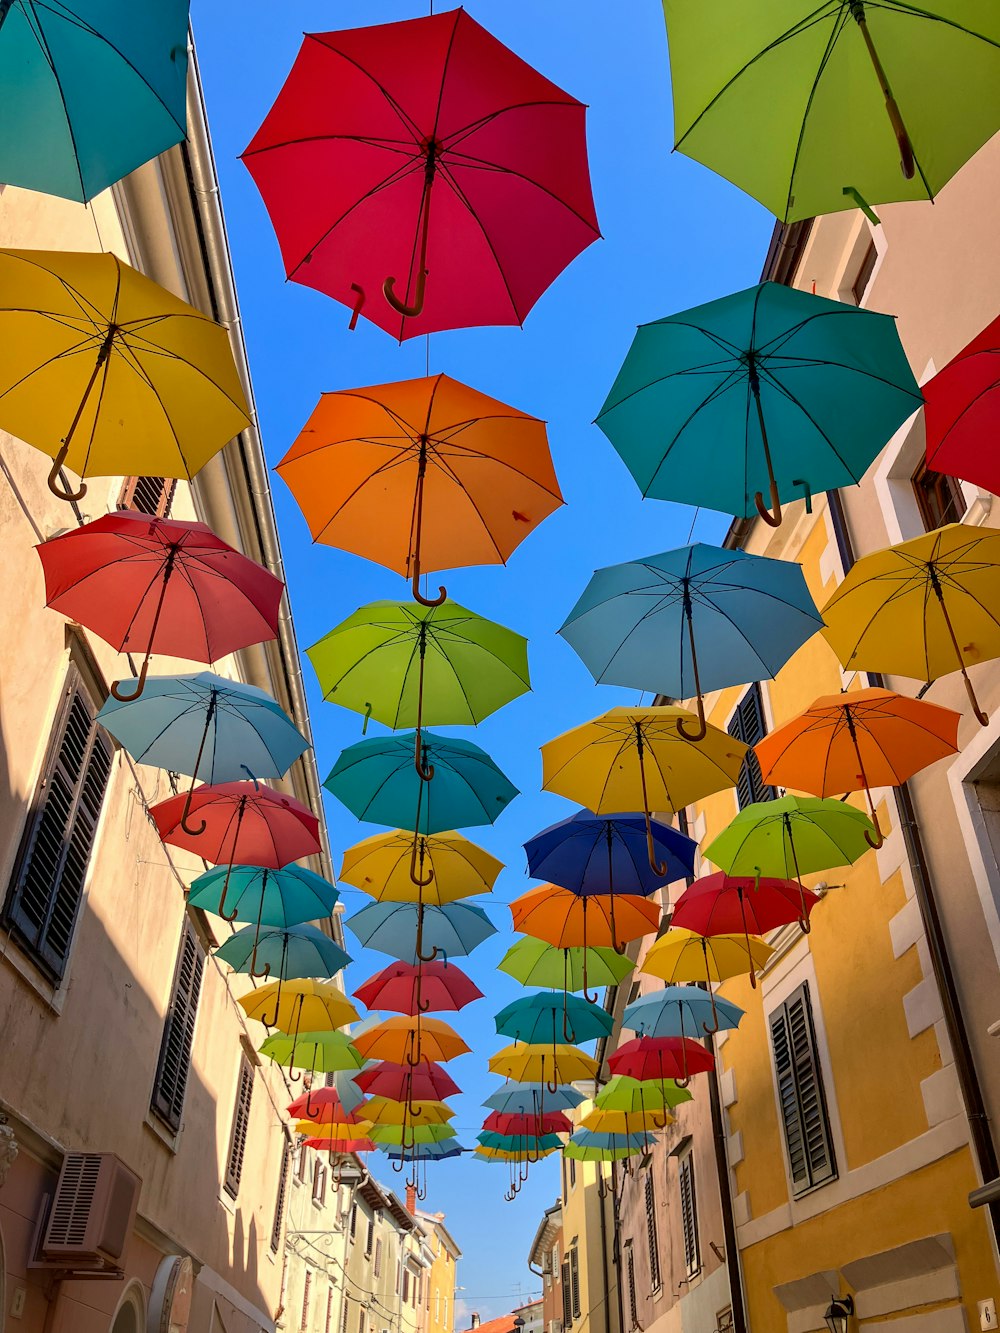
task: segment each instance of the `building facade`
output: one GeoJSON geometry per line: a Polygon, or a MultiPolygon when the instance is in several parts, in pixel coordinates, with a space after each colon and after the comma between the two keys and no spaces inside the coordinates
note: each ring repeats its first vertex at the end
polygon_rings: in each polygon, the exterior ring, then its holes
{"type": "MultiPolygon", "coordinates": [[[[454,1333],[454,1319],[457,1264],[462,1252],[444,1224],[445,1215],[417,1209],[416,1216],[432,1256],[430,1268],[426,1271],[424,1287],[424,1312],[423,1333],[454,1333]]],[[[410,1206],[409,1194],[406,1205],[410,1206]]]]}
{"type": "Polygon", "coordinates": [[[562,1333],[563,1318],[562,1258],[563,1252],[562,1203],[558,1201],[543,1213],[528,1256],[528,1268],[542,1280],[541,1320],[544,1333],[562,1333]]]}

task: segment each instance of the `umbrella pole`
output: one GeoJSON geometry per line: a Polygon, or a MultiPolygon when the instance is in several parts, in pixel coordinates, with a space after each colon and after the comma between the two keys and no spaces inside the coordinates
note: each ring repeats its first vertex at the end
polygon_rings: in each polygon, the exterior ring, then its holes
{"type": "Polygon", "coordinates": [[[238,906],[231,914],[225,911],[225,902],[235,858],[241,824],[245,813],[246,805],[246,797],[242,796],[239,802],[236,825],[232,846],[232,850],[218,908],[218,915],[229,922],[235,921],[238,911],[238,906]]]}
{"type": "Polygon", "coordinates": [[[423,902],[421,891],[418,907],[418,920],[416,946],[416,953],[418,962],[429,962],[434,960],[439,952],[439,948],[433,945],[430,954],[423,954],[423,934],[425,906],[423,902]]]}
{"type": "Polygon", "coordinates": [[[614,911],[613,837],[611,820],[608,820],[605,832],[608,856],[608,881],[610,901],[610,920],[613,946],[616,952],[621,956],[625,954],[627,945],[623,942],[620,946],[617,941],[614,911]]]}
{"type": "Polygon", "coordinates": [[[276,1027],[278,1020],[283,979],[280,975],[277,982],[277,989],[275,995],[275,1010],[273,1018],[269,1020],[263,1018],[260,1020],[267,1028],[276,1027]]]}
{"type": "MultiPolygon", "coordinates": [[[[808,934],[811,930],[801,877],[789,818],[786,813],[784,820],[795,873],[796,881],[800,894],[800,902],[802,915],[800,921],[800,929],[803,934],[808,934]]],[[[760,874],[760,867],[756,868],[758,875],[760,874]]]]}
{"type": "MultiPolygon", "coordinates": [[[[262,878],[259,908],[255,931],[251,968],[251,976],[258,976],[254,971],[262,922],[264,901],[266,890],[267,878],[269,873],[268,869],[264,868],[262,878]]],[[[260,975],[269,975],[269,964],[266,972],[260,975]]]]}
{"type": "MultiPolygon", "coordinates": [[[[70,502],[79,501],[87,494],[87,484],[82,482],[80,488],[75,492],[63,490],[58,484],[60,472],[65,462],[73,437],[85,410],[100,373],[111,352],[114,338],[119,329],[116,324],[111,323],[99,348],[96,363],[70,426],[53,461],[47,480],[48,489],[59,499],[70,502]]],[[[3,4],[0,24],[11,6],[3,4]]]]}
{"type": "Polygon", "coordinates": [[[417,317],[422,313],[424,306],[427,271],[427,256],[430,208],[439,148],[436,140],[432,139],[427,144],[423,187],[418,224],[420,228],[420,251],[412,304],[407,304],[395,294],[396,277],[387,277],[383,284],[383,293],[387,302],[396,312],[405,317],[417,317]]]}
{"type": "MultiPolygon", "coordinates": [[[[415,832],[410,861],[410,880],[419,887],[425,887],[433,881],[434,875],[433,866],[425,878],[422,873],[425,856],[425,839],[415,832]]],[[[417,820],[419,823],[419,809],[417,820]]]]}
{"type": "MultiPolygon", "coordinates": [[[[263,980],[269,977],[271,972],[270,964],[266,963],[261,971],[256,971],[256,964],[258,943],[255,938],[250,964],[249,975],[254,978],[263,980]]],[[[279,967],[279,976],[283,977],[287,955],[288,939],[287,930],[282,935],[282,949],[279,967]]]]}
{"type": "Polygon", "coordinates": [[[768,475],[771,504],[771,511],[765,505],[761,491],[755,492],[754,501],[758,514],[769,526],[776,527],[782,523],[782,512],[778,485],[774,474],[760,392],[760,383],[756,363],[756,352],[751,349],[747,354],[748,383],[751,393],[754,398],[764,457],[768,475]]]}
{"type": "MultiPolygon", "coordinates": [[[[302,1009],[304,1002],[304,996],[300,994],[298,998],[298,1006],[292,1041],[292,1047],[289,1059],[289,1076],[292,1082],[301,1082],[304,1076],[300,1074],[296,1077],[292,1072],[292,1066],[296,1053],[302,1009]]],[[[310,1074],[310,1079],[315,1071],[315,1065],[318,1052],[318,1043],[314,1043],[314,1050],[310,1074]]],[[[281,982],[279,978],[279,994],[280,992],[281,982]]],[[[276,1006],[276,1019],[277,1017],[277,1004],[276,1006]]]]}
{"type": "Polygon", "coordinates": [[[685,739],[692,742],[702,741],[707,733],[707,726],[696,651],[692,609],[689,588],[685,579],[684,604],[684,613],[687,625],[693,677],[695,689],[698,724],[694,732],[687,732],[683,718],[677,719],[677,731],[685,739]]]}
{"type": "Polygon", "coordinates": [[[880,828],[874,803],[864,766],[856,730],[856,726],[848,703],[844,708],[848,730],[852,741],[859,767],[859,776],[862,782],[866,796],[871,820],[875,830],[875,839],[866,829],[864,837],[868,845],[875,850],[884,844],[884,835],[880,828]]]}
{"type": "Polygon", "coordinates": [[[705,1034],[710,1036],[719,1031],[719,1018],[716,1006],[710,970],[707,939],[702,936],[702,946],[706,969],[706,983],[711,1005],[713,1026],[709,1027],[703,1022],[701,1026],[705,1034]]]}
{"type": "Polygon", "coordinates": [[[419,663],[417,717],[415,733],[415,767],[418,774],[423,781],[431,781],[434,776],[434,766],[425,764],[422,740],[422,715],[426,646],[426,619],[420,624],[419,637],[419,663]]]}
{"type": "Polygon", "coordinates": [[[737,889],[741,912],[741,917],[748,954],[750,961],[750,970],[749,977],[752,988],[756,989],[757,984],[754,961],[752,953],[750,949],[749,934],[746,918],[744,892],[741,884],[737,889]]]}
{"type": "Polygon", "coordinates": [[[209,732],[216,709],[218,693],[214,687],[210,692],[210,699],[206,713],[206,719],[192,775],[192,780],[181,816],[180,825],[184,832],[192,836],[197,836],[204,832],[207,826],[207,821],[203,818],[198,825],[189,824],[188,819],[190,812],[191,801],[195,790],[195,783],[198,779],[203,755],[209,732]]]}
{"type": "Polygon", "coordinates": [[[149,634],[147,649],[141,666],[136,689],[131,695],[125,694],[120,689],[120,681],[111,683],[110,691],[113,697],[120,702],[129,702],[139,697],[143,692],[149,668],[157,628],[162,611],[169,582],[174,569],[178,548],[177,544],[171,544],[164,566],[161,587],[149,634]]]}
{"type": "Polygon", "coordinates": [[[967,672],[960,646],[945,603],[943,592],[937,576],[936,570],[931,565],[930,570],[930,579],[938,600],[942,614],[952,642],[961,673],[973,712],[982,727],[988,725],[989,717],[980,707],[973,687],[967,672]]]}
{"type": "MultiPolygon", "coordinates": [[[[683,1077],[674,1080],[679,1088],[687,1088],[691,1080],[691,1075],[688,1070],[687,1053],[684,1032],[684,1024],[683,1005],[680,1006],[680,1031],[683,1077]]],[[[662,1055],[661,1058],[661,1071],[662,1069],[662,1055]]]]}
{"type": "Polygon", "coordinates": [[[503,1196],[506,1201],[513,1201],[518,1192],[516,1177],[516,1164],[512,1161],[508,1162],[509,1182],[509,1187],[503,1196]]]}
{"type": "Polygon", "coordinates": [[[586,1001],[591,1004],[596,1004],[599,998],[596,992],[591,996],[587,988],[588,983],[587,968],[588,950],[587,939],[587,900],[585,896],[582,901],[583,937],[583,994],[586,1001]]]}
{"type": "Polygon", "coordinates": [[[648,859],[651,868],[658,877],[664,877],[668,869],[667,864],[658,862],[655,853],[655,848],[652,831],[644,763],[644,743],[642,734],[641,723],[636,722],[636,738],[644,812],[648,859]]]}
{"type": "Polygon", "coordinates": [[[885,101],[886,110],[896,139],[900,154],[900,165],[903,176],[908,180],[912,179],[915,173],[915,161],[912,143],[897,102],[892,94],[890,86],[872,37],[868,28],[863,0],[850,0],[850,13],[857,23],[863,37],[885,101]]]}
{"type": "Polygon", "coordinates": [[[424,489],[427,462],[428,434],[422,434],[418,437],[420,447],[414,501],[415,520],[414,525],[414,550],[410,560],[412,573],[411,590],[415,601],[422,605],[431,607],[441,605],[447,597],[447,592],[444,586],[439,585],[439,596],[434,599],[428,599],[422,595],[419,588],[420,572],[421,536],[422,532],[424,489]]]}

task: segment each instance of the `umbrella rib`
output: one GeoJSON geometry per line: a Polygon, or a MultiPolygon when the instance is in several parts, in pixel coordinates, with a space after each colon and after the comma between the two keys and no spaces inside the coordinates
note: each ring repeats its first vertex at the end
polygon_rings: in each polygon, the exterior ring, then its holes
{"type": "Polygon", "coordinates": [[[62,107],[67,131],[72,147],[76,175],[80,185],[81,198],[86,200],[88,196],[86,184],[84,180],[76,136],[61,78],[58,74],[52,52],[40,20],[33,4],[29,10],[23,10],[25,16],[46,62],[48,66],[57,90],[62,107]]]}
{"type": "Polygon", "coordinates": [[[461,187],[450,167],[442,161],[439,165],[440,172],[456,197],[465,208],[475,223],[492,257],[518,325],[523,325],[527,312],[523,316],[519,309],[508,279],[493,242],[465,192],[461,187]]]}
{"type": "Polygon", "coordinates": [[[481,171],[487,173],[511,176],[528,184],[556,203],[594,233],[595,237],[600,235],[599,229],[582,213],[544,184],[530,176],[511,167],[491,162],[465,154],[451,154],[458,157],[460,161],[448,164],[449,173],[454,174],[455,167],[468,171],[481,171]]]}
{"type": "Polygon", "coordinates": [[[307,38],[315,42],[353,67],[376,87],[406,130],[413,136],[414,146],[418,148],[421,138],[419,125],[409,117],[402,106],[372,72],[366,68],[357,60],[339,48],[323,39],[329,35],[334,37],[338,34],[306,34],[307,38]]]}
{"type": "Polygon", "coordinates": [[[668,444],[648,483],[643,489],[643,497],[648,496],[650,490],[656,482],[661,470],[666,464],[669,455],[678,444],[682,435],[693,423],[700,413],[730,390],[739,386],[742,376],[739,371],[733,370],[721,384],[717,384],[707,396],[699,403],[682,423],[668,444]]]}
{"type": "MultiPolygon", "coordinates": [[[[101,369],[99,390],[90,431],[85,450],[83,465],[79,470],[80,475],[84,476],[88,468],[107,387],[111,364],[111,356],[107,355],[104,359],[101,369]]],[[[116,273],[114,298],[112,304],[110,326],[115,327],[121,294],[122,266],[116,256],[114,260],[116,273]]],[[[108,349],[113,348],[114,344],[113,339],[108,349]]]]}

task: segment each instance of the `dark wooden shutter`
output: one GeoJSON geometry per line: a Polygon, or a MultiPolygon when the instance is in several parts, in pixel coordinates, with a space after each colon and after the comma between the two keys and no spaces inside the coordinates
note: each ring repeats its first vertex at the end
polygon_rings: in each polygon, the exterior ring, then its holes
{"type": "Polygon", "coordinates": [[[312,1272],[307,1268],[304,1280],[303,1297],[300,1328],[305,1329],[308,1324],[311,1290],[312,1272]]]}
{"type": "Polygon", "coordinates": [[[780,1109],[788,1154],[793,1193],[798,1194],[835,1178],[837,1174],[828,1114],[816,1042],[808,985],[804,982],[770,1017],[769,1022],[775,1063],[780,1109]]]}
{"type": "Polygon", "coordinates": [[[325,1333],[331,1333],[332,1325],[332,1317],[334,1297],[334,1288],[330,1287],[328,1291],[325,1324],[325,1333]]]}
{"type": "Polygon", "coordinates": [[[697,1218],[697,1206],[693,1163],[690,1152],[678,1160],[682,1232],[686,1273],[689,1278],[695,1275],[701,1268],[697,1218]]]}
{"type": "Polygon", "coordinates": [[[572,1323],[573,1316],[572,1311],[571,1282],[571,1274],[569,1258],[568,1257],[561,1263],[561,1288],[564,1328],[568,1328],[572,1323]]]}
{"type": "Polygon", "coordinates": [[[279,1178],[278,1190],[270,1241],[270,1247],[273,1253],[277,1253],[279,1248],[286,1200],[288,1179],[292,1149],[291,1143],[286,1139],[284,1143],[279,1178]]]}
{"type": "Polygon", "coordinates": [[[579,1273],[579,1264],[577,1247],[574,1245],[570,1253],[571,1289],[573,1318],[579,1318],[581,1313],[579,1273]]]}
{"type": "Polygon", "coordinates": [[[645,1209],[651,1286],[654,1291],[661,1286],[661,1278],[659,1261],[657,1225],[655,1206],[655,1197],[653,1177],[651,1171],[647,1171],[645,1178],[645,1209]]]}
{"type": "Polygon", "coordinates": [[[340,1325],[340,1333],[347,1333],[349,1313],[349,1297],[345,1292],[342,1299],[342,1305],[340,1325]]]}
{"type": "Polygon", "coordinates": [[[174,480],[161,477],[138,476],[126,478],[116,506],[120,509],[127,509],[158,517],[168,517],[176,484],[174,480]]]}
{"type": "Polygon", "coordinates": [[[191,1061],[194,1032],[204,968],[204,955],[190,924],[185,920],[182,931],[180,951],[171,1000],[165,1023],[151,1106],[152,1111],[174,1131],[179,1131],[191,1061]]]}
{"type": "Polygon", "coordinates": [[[96,709],[75,668],[70,672],[40,782],[4,912],[5,920],[37,965],[55,982],[61,979],[65,972],[102,805],[110,776],[113,752],[108,736],[96,725],[96,709]]]}
{"type": "Polygon", "coordinates": [[[365,1248],[365,1257],[370,1257],[372,1253],[374,1237],[375,1223],[374,1217],[368,1219],[367,1226],[365,1248]]]}
{"type": "Polygon", "coordinates": [[[312,1198],[314,1203],[321,1206],[325,1203],[327,1179],[327,1167],[321,1163],[317,1162],[314,1172],[312,1198]]]}
{"type": "Polygon", "coordinates": [[[758,761],[752,747],[765,737],[766,730],[760,686],[755,682],[742,698],[729,724],[728,734],[750,746],[743,763],[737,782],[738,805],[741,810],[750,803],[772,800],[777,796],[776,789],[763,783],[758,761]]]}
{"type": "Polygon", "coordinates": [[[382,1248],[383,1242],[379,1237],[375,1243],[374,1259],[373,1270],[376,1277],[380,1276],[382,1260],[382,1248]]]}
{"type": "Polygon", "coordinates": [[[224,1185],[227,1193],[234,1198],[238,1195],[240,1181],[248,1131],[253,1085],[253,1067],[245,1057],[241,1059],[240,1073],[224,1185]]]}
{"type": "Polygon", "coordinates": [[[634,1257],[632,1244],[630,1241],[625,1247],[630,1324],[630,1328],[636,1328],[638,1324],[638,1317],[636,1293],[634,1257]]]}

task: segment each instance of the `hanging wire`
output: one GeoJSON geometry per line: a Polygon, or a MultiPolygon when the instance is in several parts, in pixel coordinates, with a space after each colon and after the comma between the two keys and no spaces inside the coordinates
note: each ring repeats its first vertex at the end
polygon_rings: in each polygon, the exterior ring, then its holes
{"type": "Polygon", "coordinates": [[[691,543],[696,523],[700,513],[700,507],[696,507],[692,519],[685,545],[690,545],[691,543]]]}

